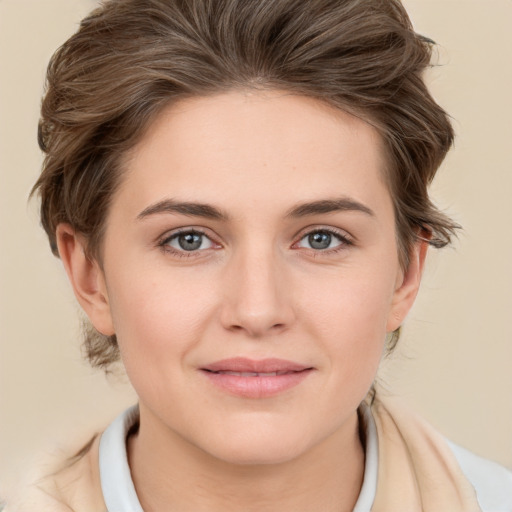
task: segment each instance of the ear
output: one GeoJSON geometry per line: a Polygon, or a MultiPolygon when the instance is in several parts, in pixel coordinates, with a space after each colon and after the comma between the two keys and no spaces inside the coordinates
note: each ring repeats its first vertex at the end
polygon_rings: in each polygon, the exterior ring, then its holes
{"type": "Polygon", "coordinates": [[[86,245],[84,237],[78,235],[69,224],[62,223],[57,226],[56,233],[58,251],[75,294],[76,298],[94,326],[99,332],[105,335],[111,335],[115,334],[110,309],[106,285],[103,272],[97,261],[90,258],[86,255],[86,245]]]}
{"type": "Polygon", "coordinates": [[[407,268],[402,272],[397,281],[387,325],[387,332],[392,332],[399,328],[415,301],[420,285],[426,256],[428,248],[428,238],[421,237],[415,243],[411,251],[409,264],[407,268]]]}

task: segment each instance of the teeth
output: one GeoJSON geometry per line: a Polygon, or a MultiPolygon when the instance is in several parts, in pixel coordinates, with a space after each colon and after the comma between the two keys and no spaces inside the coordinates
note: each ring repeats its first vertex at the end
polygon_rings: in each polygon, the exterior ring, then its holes
{"type": "Polygon", "coordinates": [[[286,373],[287,372],[270,372],[266,373],[248,372],[223,371],[216,372],[220,374],[221,374],[237,376],[244,377],[272,377],[286,373]]]}

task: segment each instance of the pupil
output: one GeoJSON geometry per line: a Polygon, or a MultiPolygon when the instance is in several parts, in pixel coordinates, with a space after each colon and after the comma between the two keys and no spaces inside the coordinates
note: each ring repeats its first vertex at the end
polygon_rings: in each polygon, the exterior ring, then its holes
{"type": "Polygon", "coordinates": [[[327,249],[330,245],[332,236],[328,233],[322,232],[319,232],[309,235],[308,239],[311,247],[315,249],[327,249]]]}
{"type": "Polygon", "coordinates": [[[200,248],[202,241],[202,235],[194,233],[188,233],[179,236],[178,241],[181,248],[186,251],[190,251],[195,250],[200,248]]]}

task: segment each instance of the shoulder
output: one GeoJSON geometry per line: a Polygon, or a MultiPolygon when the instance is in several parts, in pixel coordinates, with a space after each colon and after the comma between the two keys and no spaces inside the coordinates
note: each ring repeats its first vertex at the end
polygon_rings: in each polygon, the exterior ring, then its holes
{"type": "Polygon", "coordinates": [[[98,453],[99,437],[95,436],[73,456],[47,462],[36,471],[40,476],[34,479],[30,485],[25,486],[17,496],[8,502],[4,512],[88,512],[92,510],[100,512],[107,510],[102,497],[98,463],[98,453]]]}
{"type": "Polygon", "coordinates": [[[378,398],[372,406],[372,412],[380,429],[379,440],[389,448],[388,453],[395,453],[402,447],[407,456],[402,458],[413,467],[416,481],[428,487],[429,492],[436,496],[445,491],[449,493],[450,489],[456,489],[458,495],[466,497],[472,505],[475,499],[482,512],[512,512],[512,472],[496,463],[476,455],[469,451],[450,442],[440,433],[399,399],[392,397],[378,398]]]}
{"type": "Polygon", "coordinates": [[[47,490],[37,484],[33,484],[23,490],[23,497],[19,496],[7,503],[6,508],[0,509],[4,512],[73,512],[73,510],[67,505],[54,496],[48,494],[47,490]]]}
{"type": "Polygon", "coordinates": [[[479,503],[482,508],[483,512],[512,512],[512,471],[511,471],[492,461],[476,455],[468,450],[448,441],[448,444],[456,458],[464,474],[475,489],[479,503]]]}

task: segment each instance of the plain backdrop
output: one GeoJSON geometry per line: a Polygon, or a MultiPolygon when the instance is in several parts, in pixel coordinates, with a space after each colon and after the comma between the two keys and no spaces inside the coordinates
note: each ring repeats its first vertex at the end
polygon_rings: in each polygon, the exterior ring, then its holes
{"type": "MultiPolygon", "coordinates": [[[[432,190],[435,200],[465,227],[455,246],[430,255],[424,280],[416,306],[410,314],[396,355],[384,364],[379,379],[388,391],[401,396],[451,440],[512,468],[512,228],[512,29],[512,0],[406,0],[407,7],[417,30],[439,42],[437,61],[428,78],[436,98],[452,115],[457,136],[456,146],[443,165],[432,190]]],[[[21,477],[37,453],[57,447],[63,448],[87,437],[92,430],[102,428],[119,412],[136,399],[123,375],[106,379],[102,373],[91,370],[81,358],[76,305],[59,260],[52,256],[37,217],[37,201],[27,202],[29,191],[38,175],[42,158],[36,143],[36,130],[45,69],[52,52],[75,30],[80,19],[96,4],[95,0],[0,0],[0,494],[21,477]]]]}

